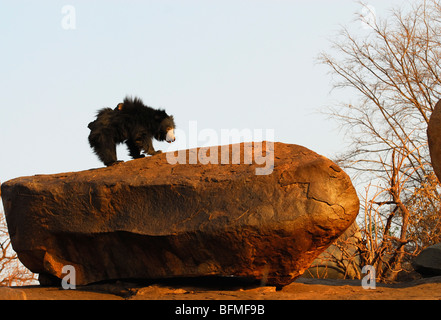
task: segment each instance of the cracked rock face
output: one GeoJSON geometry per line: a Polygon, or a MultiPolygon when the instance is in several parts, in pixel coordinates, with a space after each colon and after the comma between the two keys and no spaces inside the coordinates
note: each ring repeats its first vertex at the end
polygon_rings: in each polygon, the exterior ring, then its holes
{"type": "Polygon", "coordinates": [[[127,162],[111,167],[78,172],[17,178],[4,183],[1,190],[12,245],[24,265],[44,279],[63,279],[63,266],[70,265],[74,267],[77,285],[112,279],[152,279],[176,277],[219,276],[239,276],[260,280],[269,285],[283,286],[290,283],[307,269],[313,260],[350,226],[358,213],[359,200],[348,176],[333,162],[301,146],[278,143],[262,145],[267,164],[256,160],[257,149],[249,144],[214,147],[208,152],[204,149],[186,151],[184,160],[173,164],[169,153],[127,162]],[[204,156],[192,164],[188,164],[195,151],[204,156]],[[239,151],[241,164],[236,164],[239,151]]]}

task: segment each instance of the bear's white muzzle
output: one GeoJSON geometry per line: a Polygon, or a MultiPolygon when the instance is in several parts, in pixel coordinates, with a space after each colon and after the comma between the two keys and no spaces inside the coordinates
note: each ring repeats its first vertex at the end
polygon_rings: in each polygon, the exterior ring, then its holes
{"type": "Polygon", "coordinates": [[[176,140],[174,132],[174,129],[171,129],[167,131],[166,137],[166,141],[169,143],[174,142],[176,140]]]}

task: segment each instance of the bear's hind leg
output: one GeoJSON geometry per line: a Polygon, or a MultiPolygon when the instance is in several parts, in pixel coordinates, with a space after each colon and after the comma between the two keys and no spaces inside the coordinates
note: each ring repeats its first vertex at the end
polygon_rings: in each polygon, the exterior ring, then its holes
{"type": "Polygon", "coordinates": [[[123,161],[117,161],[116,148],[116,143],[110,138],[104,134],[102,135],[95,135],[91,134],[89,137],[89,142],[95,153],[98,157],[106,166],[110,166],[123,161]]]}

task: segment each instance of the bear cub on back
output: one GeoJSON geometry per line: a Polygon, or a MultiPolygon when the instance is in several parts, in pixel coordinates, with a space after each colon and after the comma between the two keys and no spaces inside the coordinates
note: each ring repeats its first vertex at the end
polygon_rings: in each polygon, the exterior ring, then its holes
{"type": "Polygon", "coordinates": [[[115,109],[107,108],[100,109],[97,114],[97,119],[89,124],[88,127],[91,131],[88,139],[91,147],[99,158],[107,167],[118,163],[116,152],[116,145],[125,142],[128,148],[130,156],[134,159],[145,157],[141,153],[141,151],[151,156],[162,152],[159,150],[155,152],[152,142],[152,137],[159,141],[166,141],[170,143],[175,141],[174,131],[175,127],[173,116],[169,116],[164,110],[160,110],[154,109],[143,104],[142,100],[137,97],[133,98],[126,97],[123,103],[118,104],[115,109]]]}

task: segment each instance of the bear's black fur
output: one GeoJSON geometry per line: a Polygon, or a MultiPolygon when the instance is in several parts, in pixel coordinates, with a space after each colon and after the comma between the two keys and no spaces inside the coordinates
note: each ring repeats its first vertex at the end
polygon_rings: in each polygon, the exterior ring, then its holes
{"type": "Polygon", "coordinates": [[[98,111],[96,120],[90,123],[88,127],[91,131],[89,137],[89,144],[99,158],[106,166],[110,166],[118,162],[116,152],[116,145],[125,142],[128,148],[130,156],[134,159],[145,157],[141,154],[141,150],[150,155],[154,155],[162,151],[155,151],[152,142],[152,138],[161,141],[171,142],[175,140],[174,133],[175,124],[173,117],[168,115],[164,110],[157,110],[144,105],[141,99],[126,97],[123,103],[118,104],[115,109],[108,108],[104,108],[98,111]]]}

